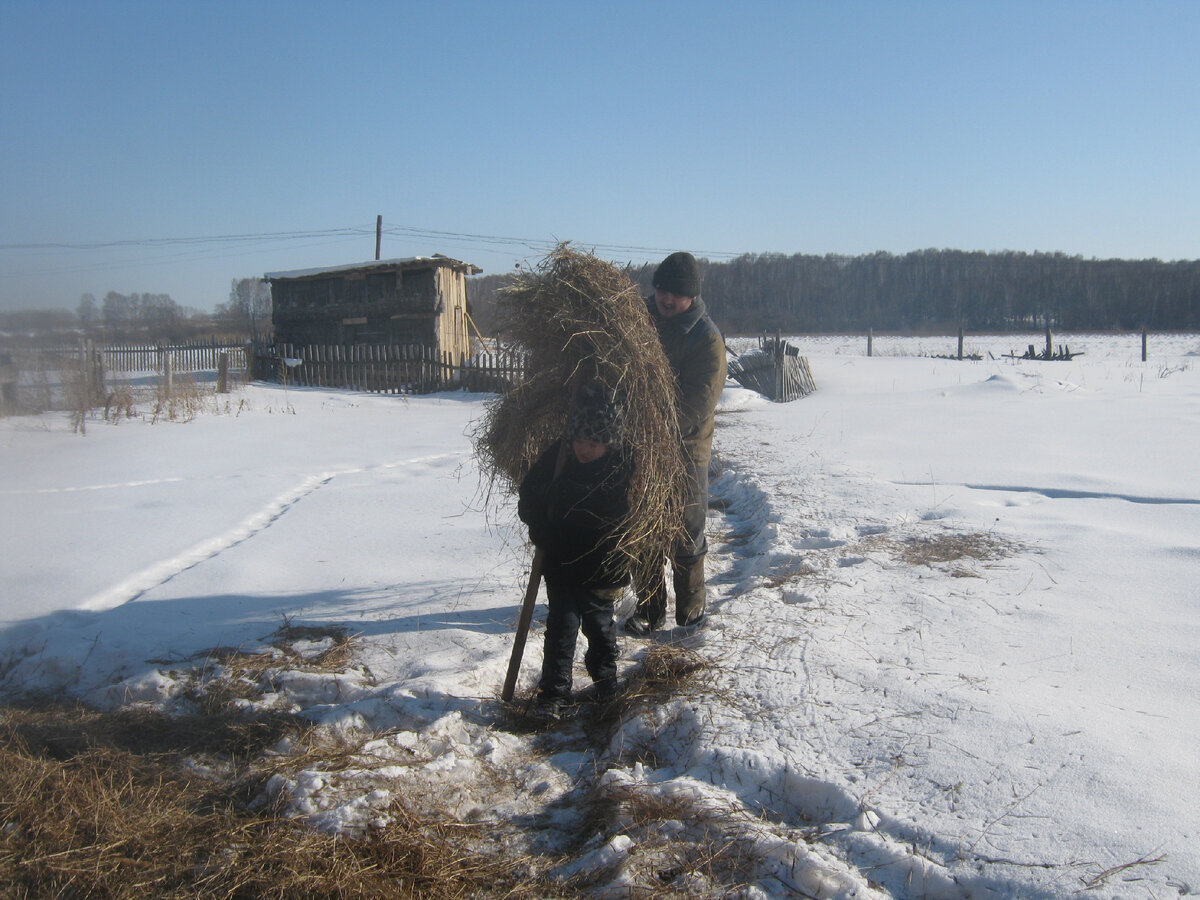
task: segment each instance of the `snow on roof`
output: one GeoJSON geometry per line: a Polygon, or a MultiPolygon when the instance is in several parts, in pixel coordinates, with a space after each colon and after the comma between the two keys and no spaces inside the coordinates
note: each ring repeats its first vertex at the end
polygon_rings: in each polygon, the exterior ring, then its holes
{"type": "Polygon", "coordinates": [[[471,264],[439,254],[428,257],[420,257],[398,258],[307,269],[265,273],[264,278],[268,281],[305,278],[359,270],[389,270],[423,268],[430,268],[439,266],[462,267],[469,274],[475,274],[483,270],[471,264]]]}

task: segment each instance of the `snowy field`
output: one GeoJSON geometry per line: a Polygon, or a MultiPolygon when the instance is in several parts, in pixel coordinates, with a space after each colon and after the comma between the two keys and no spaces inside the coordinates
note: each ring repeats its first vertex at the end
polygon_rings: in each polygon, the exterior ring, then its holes
{"type": "MultiPolygon", "coordinates": [[[[1152,335],[1146,363],[1137,336],[1061,335],[1077,358],[1043,362],[1006,359],[1043,335],[967,338],[968,361],[933,358],[956,351],[956,338],[876,338],[871,359],[864,338],[793,338],[810,363],[819,391],[791,404],[773,404],[730,383],[719,410],[712,489],[709,628],[695,634],[661,633],[713,661],[699,691],[653,708],[633,706],[601,747],[577,740],[577,723],[543,736],[506,732],[497,701],[531,554],[508,501],[486,506],[469,439],[489,397],[457,393],[412,399],[252,384],[189,423],[92,422],[80,437],[62,415],[0,419],[0,700],[34,690],[69,693],[105,708],[138,701],[171,709],[191,669],[215,648],[263,649],[281,626],[344,627],[355,635],[355,662],[341,674],[280,667],[256,705],[299,710],[332,729],[371,734],[361,766],[275,779],[268,788],[317,827],[355,834],[386,818],[391,800],[421,790],[458,819],[493,823],[515,852],[558,852],[587,828],[600,828],[558,871],[589,876],[598,896],[627,897],[632,885],[654,885],[670,853],[681,859],[671,884],[696,896],[728,896],[698,862],[716,836],[741,848],[738,897],[1173,897],[1200,893],[1200,357],[1200,335],[1152,335]],[[651,826],[627,815],[585,820],[585,797],[673,810],[651,826]]],[[[518,690],[528,693],[540,665],[540,604],[518,690]]],[[[623,667],[635,666],[649,645],[622,637],[623,667]]]]}

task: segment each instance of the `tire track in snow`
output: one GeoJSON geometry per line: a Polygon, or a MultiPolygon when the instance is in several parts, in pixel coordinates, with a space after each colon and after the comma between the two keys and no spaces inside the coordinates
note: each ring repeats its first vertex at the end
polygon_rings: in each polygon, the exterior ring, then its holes
{"type": "Polygon", "coordinates": [[[338,477],[372,471],[380,471],[455,457],[457,454],[446,453],[420,457],[372,466],[351,467],[310,476],[288,490],[229,530],[194,545],[181,553],[149,566],[111,587],[93,595],[76,608],[83,610],[104,611],[137,599],[148,591],[164,584],[176,576],[265,531],[302,500],[338,477]]]}

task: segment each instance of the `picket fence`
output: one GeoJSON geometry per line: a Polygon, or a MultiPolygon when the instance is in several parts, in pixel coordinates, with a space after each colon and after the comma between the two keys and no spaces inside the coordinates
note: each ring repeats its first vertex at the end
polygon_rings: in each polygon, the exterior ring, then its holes
{"type": "Polygon", "coordinates": [[[418,344],[295,345],[280,343],[255,345],[251,378],[301,386],[340,388],[387,394],[422,394],[454,389],[478,392],[500,392],[518,383],[525,375],[525,356],[514,351],[482,352],[456,363],[451,354],[418,344]]]}
{"type": "Polygon", "coordinates": [[[227,354],[228,365],[234,369],[244,369],[246,365],[246,345],[241,343],[228,343],[211,341],[183,342],[167,344],[121,345],[102,346],[86,342],[71,347],[37,348],[34,353],[55,361],[61,366],[78,367],[86,360],[98,361],[108,373],[151,372],[161,374],[169,370],[175,373],[191,373],[218,370],[222,354],[227,354]]]}

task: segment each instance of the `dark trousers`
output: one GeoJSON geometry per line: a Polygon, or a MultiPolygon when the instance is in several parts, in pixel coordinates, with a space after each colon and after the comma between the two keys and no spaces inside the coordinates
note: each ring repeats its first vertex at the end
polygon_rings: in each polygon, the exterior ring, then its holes
{"type": "Polygon", "coordinates": [[[588,644],[584,659],[586,670],[595,683],[616,686],[618,652],[616,624],[614,618],[614,591],[595,592],[579,585],[561,583],[548,579],[546,585],[549,611],[546,626],[542,674],[538,690],[542,696],[569,698],[572,684],[572,668],[579,630],[583,631],[588,644]]]}
{"type": "MultiPolygon", "coordinates": [[[[683,516],[685,534],[670,552],[676,596],[676,624],[685,625],[693,616],[703,613],[705,605],[703,563],[707,550],[705,530],[709,490],[707,466],[690,461],[686,474],[686,492],[683,516]]],[[[638,600],[637,611],[657,627],[665,620],[667,597],[663,555],[657,552],[641,560],[635,572],[635,592],[638,600]]]]}

